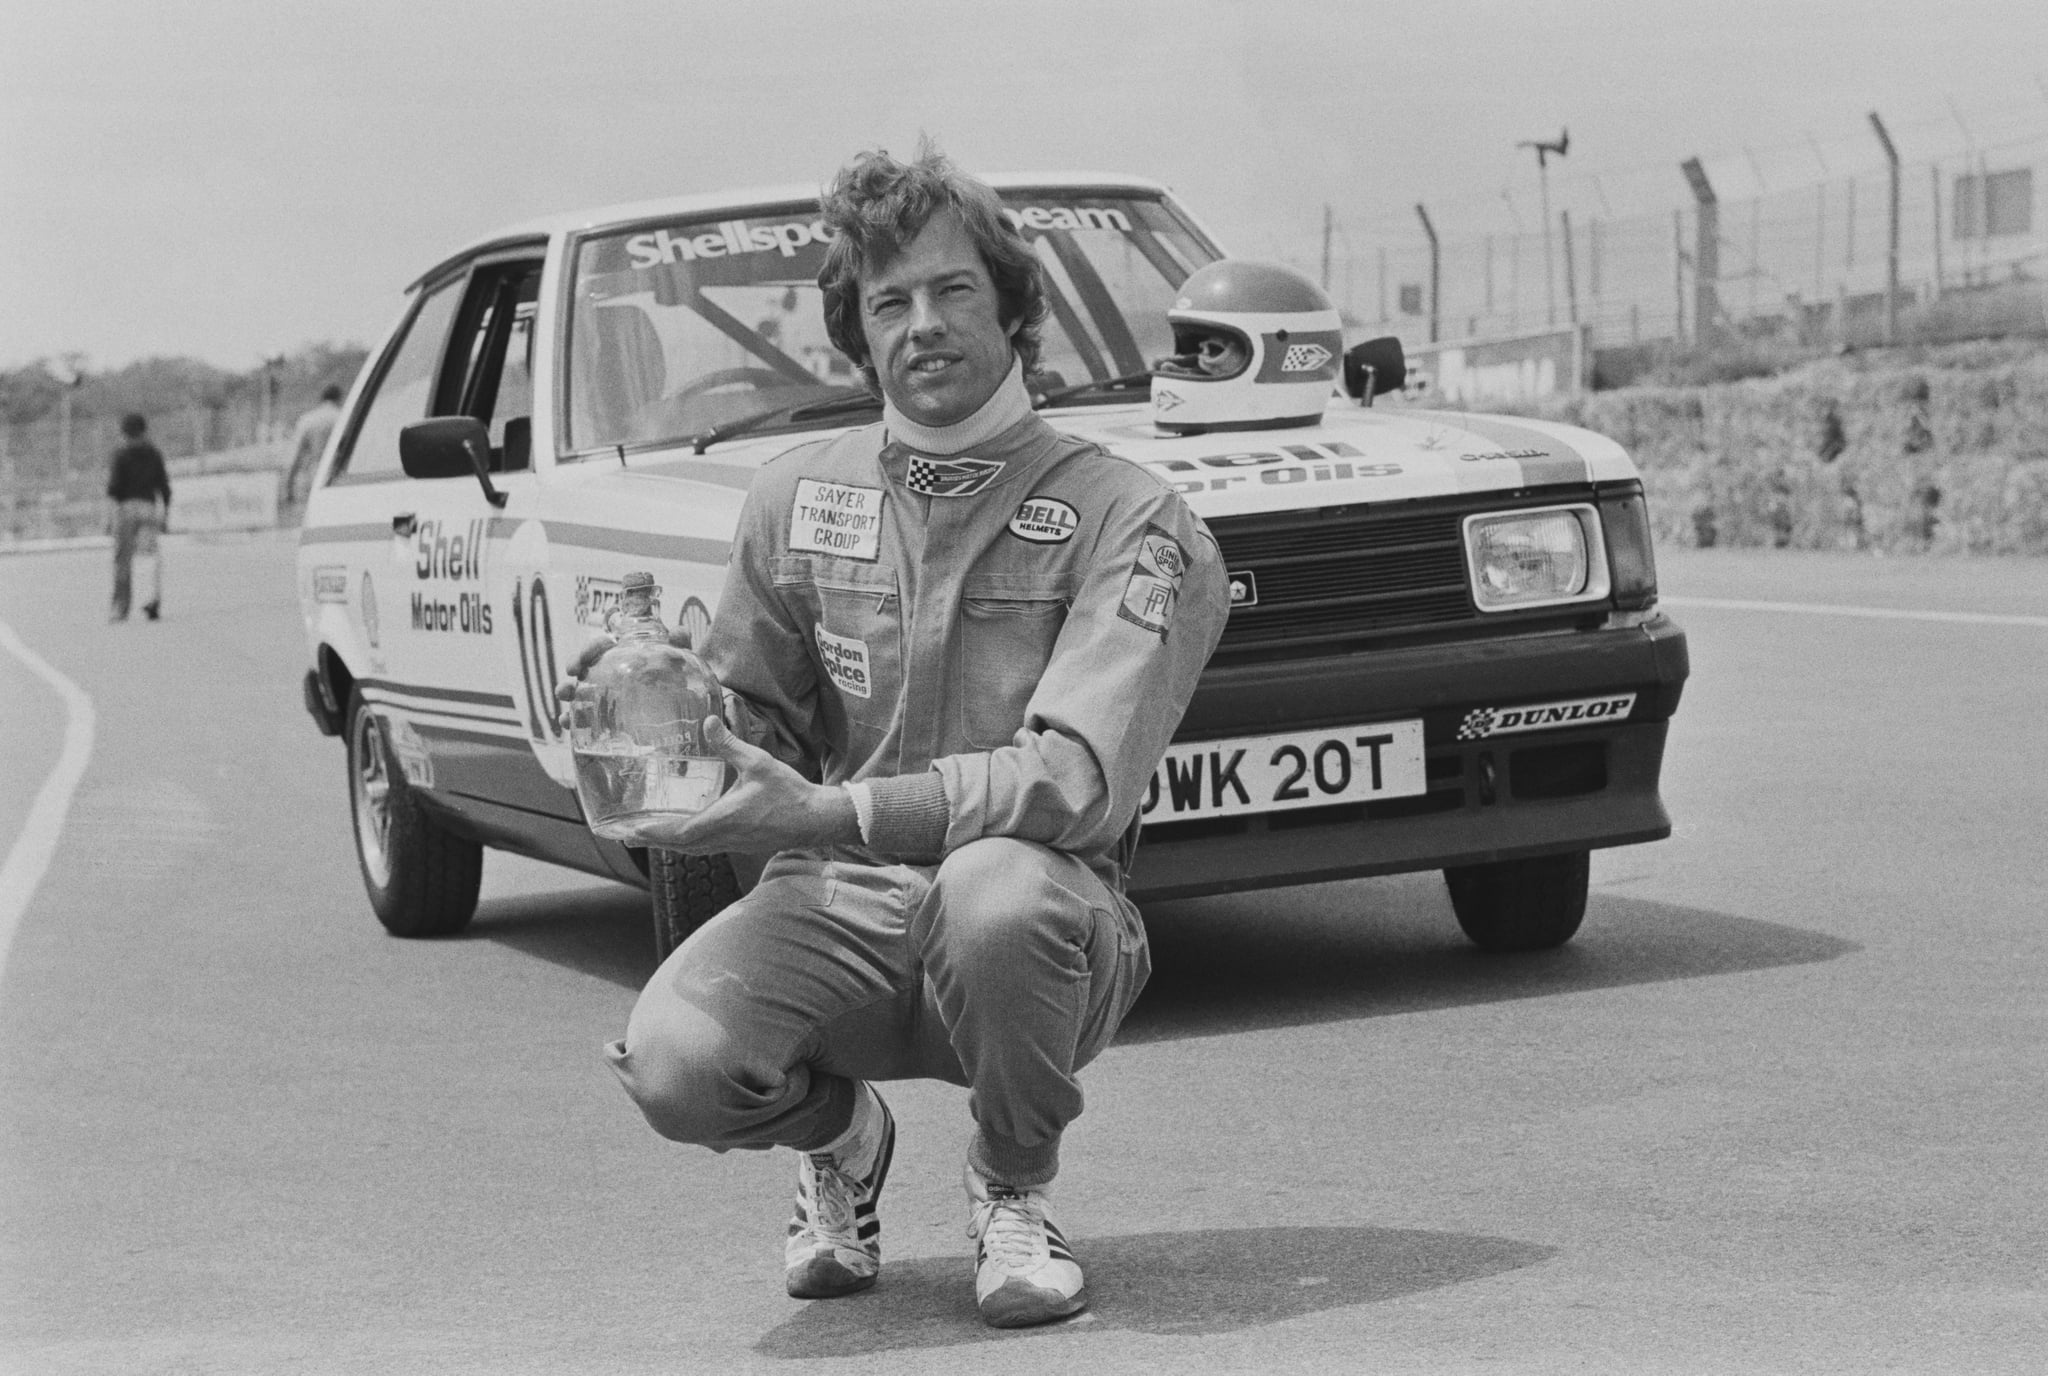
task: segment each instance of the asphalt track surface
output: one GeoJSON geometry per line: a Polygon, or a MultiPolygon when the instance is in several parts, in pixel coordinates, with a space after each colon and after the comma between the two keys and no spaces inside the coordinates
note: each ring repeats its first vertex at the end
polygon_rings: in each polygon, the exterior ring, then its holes
{"type": "MultiPolygon", "coordinates": [[[[103,552],[0,557],[0,620],[93,702],[94,749],[0,975],[0,1369],[9,1372],[608,1373],[758,1371],[2038,1372],[2048,1351],[2048,933],[2048,563],[1667,553],[1663,586],[1691,636],[1694,672],[1666,760],[1671,841],[1598,854],[1586,928],[1563,952],[1490,959],[1463,946],[1438,883],[1427,875],[1163,905],[1149,914],[1160,969],[1117,1045],[1086,1075],[1090,1110],[1069,1136],[1059,1211],[1088,1268],[1093,1311],[1052,1329],[994,1334],[974,1317],[958,1170],[967,1127],[963,1092],[934,1084],[891,1089],[903,1135],[884,1209],[887,1266],[870,1294],[808,1305],[782,1296],[778,1260],[793,1171],[788,1156],[675,1148],[648,1132],[598,1060],[653,963],[639,894],[495,854],[472,932],[435,943],[388,939],[370,917],[353,867],[339,743],[316,736],[297,702],[301,651],[285,537],[172,547],[166,620],[107,626],[103,552]]],[[[67,703],[16,655],[0,651],[0,856],[22,835],[66,746],[67,703]]]]}

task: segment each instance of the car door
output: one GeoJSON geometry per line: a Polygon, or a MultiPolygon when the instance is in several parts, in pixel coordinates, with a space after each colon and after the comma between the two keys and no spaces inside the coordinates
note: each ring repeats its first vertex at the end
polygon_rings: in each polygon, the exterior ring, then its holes
{"type": "Polygon", "coordinates": [[[503,683],[495,644],[508,630],[507,594],[492,595],[491,542],[533,501],[529,439],[532,388],[521,384],[528,364],[515,322],[530,320],[540,272],[539,245],[476,257],[424,285],[410,319],[386,349],[369,396],[352,417],[331,480],[329,532],[345,535],[369,660],[357,686],[387,724],[387,735],[410,782],[418,787],[490,798],[504,791],[507,763],[532,771],[521,709],[503,683]],[[400,458],[400,433],[414,421],[455,414],[475,415],[491,428],[493,501],[475,475],[419,479],[405,474],[400,458]]]}

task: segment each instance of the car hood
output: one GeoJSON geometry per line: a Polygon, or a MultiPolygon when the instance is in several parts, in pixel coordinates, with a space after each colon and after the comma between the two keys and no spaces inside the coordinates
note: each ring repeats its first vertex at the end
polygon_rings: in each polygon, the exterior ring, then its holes
{"type": "MultiPolygon", "coordinates": [[[[1142,465],[1185,496],[1192,508],[1204,518],[1325,506],[1417,500],[1476,493],[1635,479],[1638,472],[1620,445],[1593,432],[1562,424],[1513,417],[1400,408],[1367,409],[1337,403],[1316,425],[1179,436],[1157,429],[1144,406],[1053,410],[1042,414],[1053,426],[1142,465]]],[[[720,445],[704,456],[671,456],[632,464],[636,474],[658,474],[743,489],[759,464],[793,446],[790,435],[720,445]]],[[[793,442],[806,444],[822,436],[810,431],[793,442]]]]}
{"type": "Polygon", "coordinates": [[[1567,425],[1502,416],[1389,408],[1371,409],[1333,405],[1317,425],[1177,436],[1153,426],[1147,407],[1046,417],[1060,429],[1093,440],[1152,471],[1174,487],[1205,517],[1360,503],[1428,499],[1467,493],[1633,479],[1638,473],[1621,446],[1595,433],[1567,425]]]}

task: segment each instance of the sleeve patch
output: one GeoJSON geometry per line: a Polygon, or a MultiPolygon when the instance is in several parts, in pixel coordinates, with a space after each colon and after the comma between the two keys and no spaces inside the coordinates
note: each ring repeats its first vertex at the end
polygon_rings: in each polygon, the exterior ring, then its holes
{"type": "Polygon", "coordinates": [[[1132,568],[1118,613],[1121,618],[1165,638],[1171,623],[1187,563],[1185,552],[1173,536],[1159,527],[1148,525],[1132,568]]]}

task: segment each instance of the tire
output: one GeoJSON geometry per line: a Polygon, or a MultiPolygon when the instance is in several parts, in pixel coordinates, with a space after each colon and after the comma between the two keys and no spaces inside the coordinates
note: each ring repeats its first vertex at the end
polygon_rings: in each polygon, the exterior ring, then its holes
{"type": "Polygon", "coordinates": [[[1590,853],[1584,850],[1565,854],[1445,869],[1444,875],[1459,926],[1475,945],[1489,952],[1521,952],[1555,948],[1569,941],[1582,923],[1588,892],[1590,853]]]}
{"type": "Polygon", "coordinates": [[[430,814],[404,777],[377,717],[367,709],[359,692],[350,693],[346,732],[352,826],[360,869],[372,907],[383,926],[393,935],[410,938],[452,935],[464,929],[476,910],[480,886],[483,846],[453,833],[430,814]]]}
{"type": "Polygon", "coordinates": [[[723,855],[701,856],[651,848],[648,852],[648,871],[656,960],[665,960],[687,937],[740,896],[740,889],[730,861],[723,855]]]}

